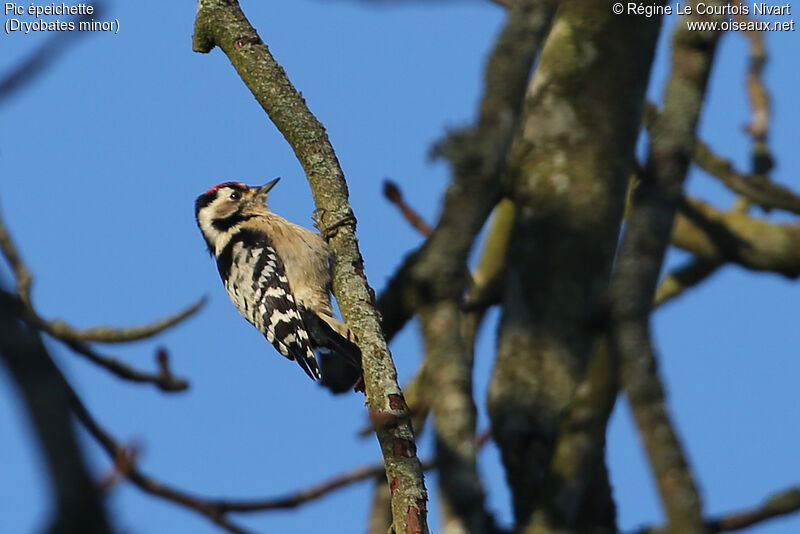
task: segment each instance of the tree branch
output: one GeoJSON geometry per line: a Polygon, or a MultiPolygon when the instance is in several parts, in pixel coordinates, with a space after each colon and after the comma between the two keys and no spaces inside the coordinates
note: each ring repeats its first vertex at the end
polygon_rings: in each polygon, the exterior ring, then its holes
{"type": "MultiPolygon", "coordinates": [[[[666,408],[663,386],[657,372],[656,358],[649,331],[649,318],[656,286],[688,167],[694,152],[697,126],[720,31],[690,31],[682,22],[673,34],[672,71],[666,88],[664,111],[652,127],[648,157],[641,183],[636,187],[612,283],[612,342],[620,357],[622,381],[648,454],[668,520],[670,532],[676,534],[704,533],[701,498],[666,408]]],[[[694,15],[695,20],[722,20],[722,16],[694,15]]],[[[719,0],[713,3],[719,7],[728,2],[719,0]]]]}
{"type": "Polygon", "coordinates": [[[447,191],[441,217],[433,233],[420,250],[410,254],[389,282],[378,300],[378,307],[384,318],[383,325],[386,336],[391,339],[424,303],[439,300],[442,295],[459,295],[463,289],[466,273],[464,267],[475,237],[500,197],[500,177],[505,167],[508,150],[518,125],[518,118],[533,60],[549,28],[554,6],[549,0],[527,0],[515,3],[505,27],[495,46],[486,68],[484,93],[477,123],[473,128],[453,132],[435,149],[435,153],[446,157],[452,165],[453,180],[447,191]]]}
{"type": "Polygon", "coordinates": [[[410,286],[405,290],[419,293],[416,298],[426,347],[425,382],[435,420],[437,458],[439,462],[439,482],[443,503],[445,532],[487,533],[493,530],[493,521],[484,506],[484,491],[476,464],[477,450],[475,432],[476,410],[472,394],[473,342],[465,338],[463,328],[462,298],[468,275],[466,263],[476,235],[499,199],[501,174],[504,170],[513,135],[517,127],[526,86],[534,60],[548,29],[554,8],[550,1],[518,0],[510,12],[487,63],[484,92],[477,123],[473,129],[452,134],[438,150],[450,160],[453,170],[453,180],[446,194],[443,211],[439,222],[410,269],[410,286]]]}
{"type": "MultiPolygon", "coordinates": [[[[752,172],[757,175],[765,175],[771,171],[774,162],[767,143],[768,139],[771,107],[771,101],[769,93],[763,80],[763,71],[768,59],[764,34],[759,31],[749,30],[744,33],[749,42],[749,58],[746,79],[746,86],[751,108],[751,122],[746,128],[753,141],[751,152],[752,172]]],[[[741,13],[735,17],[740,21],[753,20],[741,13]]],[[[742,5],[741,1],[737,0],[738,5],[742,5]]]]}
{"type": "MultiPolygon", "coordinates": [[[[642,105],[658,34],[659,18],[616,17],[603,2],[561,2],[527,91],[522,123],[512,149],[508,171],[508,195],[515,204],[516,214],[507,251],[497,358],[489,390],[489,412],[513,498],[514,513],[518,532],[546,532],[575,529],[577,520],[604,529],[615,522],[608,486],[598,482],[596,495],[566,491],[569,501],[554,506],[546,497],[545,480],[555,480],[548,475],[562,420],[571,408],[576,389],[584,377],[599,333],[589,326],[605,296],[618,237],[628,179],[634,164],[634,148],[641,126],[642,105]],[[609,62],[605,58],[625,56],[624,63],[609,62]],[[532,521],[533,517],[546,518],[547,524],[532,521]]],[[[602,458],[586,470],[599,479],[606,477],[602,458]]]]}
{"type": "Polygon", "coordinates": [[[98,327],[86,329],[77,329],[60,320],[48,321],[42,318],[35,309],[30,297],[30,290],[33,280],[32,275],[22,259],[0,215],[0,251],[11,267],[15,277],[18,296],[0,289],[0,299],[5,307],[32,326],[62,342],[75,352],[111,372],[120,378],[137,382],[152,383],[164,391],[180,391],[187,388],[188,384],[185,380],[174,377],[163,368],[159,374],[152,374],[139,371],[113,358],[101,355],[94,351],[86,341],[123,342],[138,340],[151,337],[181,322],[197,312],[205,304],[205,298],[176,314],[149,324],[121,329],[110,327],[98,327]]]}
{"type": "Polygon", "coordinates": [[[367,282],[355,234],[355,221],[348,199],[347,183],[323,126],[312,113],[241,10],[237,1],[199,0],[193,42],[194,51],[208,52],[218,45],[231,61],[242,79],[292,147],[307,175],[318,211],[318,222],[323,235],[327,236],[334,255],[332,270],[334,292],[345,319],[358,337],[362,352],[368,408],[373,422],[378,421],[376,432],[384,456],[387,478],[395,490],[392,495],[393,524],[396,534],[427,533],[427,498],[421,465],[418,459],[407,407],[398,384],[395,367],[381,329],[379,316],[373,304],[373,293],[367,282]]]}
{"type": "Polygon", "coordinates": [[[99,492],[89,474],[74,431],[69,411],[69,389],[50,357],[37,331],[18,320],[13,310],[9,309],[8,302],[4,301],[0,303],[0,359],[4,363],[20,392],[29,412],[33,426],[44,454],[52,483],[57,509],[56,517],[48,528],[49,534],[70,534],[78,532],[89,532],[103,534],[112,532],[100,500],[99,492]]]}
{"type": "MultiPolygon", "coordinates": [[[[80,341],[67,340],[56,337],[75,353],[110,372],[121,379],[136,382],[153,384],[161,390],[167,392],[183,391],[189,387],[188,381],[164,371],[169,368],[162,367],[159,373],[149,373],[141,371],[113,357],[105,356],[98,353],[87,343],[80,341]]],[[[39,318],[32,309],[25,306],[20,298],[3,290],[0,290],[0,302],[19,317],[33,327],[50,334],[48,324],[39,318]]]]}
{"type": "MultiPolygon", "coordinates": [[[[774,494],[767,498],[761,505],[748,510],[731,513],[727,515],[707,520],[706,526],[710,534],[735,531],[745,529],[768,520],[800,511],[800,488],[794,487],[774,494]]],[[[639,530],[636,534],[667,534],[663,528],[653,527],[646,527],[639,530]]]]}
{"type": "Polygon", "coordinates": [[[707,262],[726,263],[735,263],[752,270],[774,272],[790,278],[797,278],[800,274],[800,223],[777,223],[753,217],[739,211],[721,211],[700,200],[688,197],[682,200],[672,233],[672,244],[695,255],[707,262]]]}
{"type": "Polygon", "coordinates": [[[384,197],[397,207],[406,220],[421,234],[428,238],[432,232],[432,228],[427,223],[420,215],[420,214],[405,202],[401,191],[397,184],[387,178],[384,182],[383,191],[384,197]]]}
{"type": "Polygon", "coordinates": [[[111,343],[118,343],[136,341],[152,337],[182,322],[196,313],[205,305],[207,298],[203,297],[186,308],[171,315],[150,323],[121,328],[109,326],[98,326],[81,329],[73,327],[61,320],[44,321],[43,328],[48,334],[64,341],[81,341],[111,343]]]}
{"type": "MultiPolygon", "coordinates": [[[[695,164],[713,177],[718,179],[733,192],[741,195],[765,210],[779,209],[800,215],[800,196],[787,187],[772,182],[766,174],[756,172],[756,170],[766,168],[764,164],[759,162],[760,156],[754,154],[754,172],[750,174],[745,174],[739,171],[733,166],[732,162],[716,153],[702,140],[696,138],[692,158],[695,164]]],[[[654,104],[649,103],[647,107],[644,122],[647,129],[651,131],[661,115],[654,104]]],[[[754,153],[759,154],[761,149],[754,147],[754,153]]]]}
{"type": "Polygon", "coordinates": [[[761,505],[753,509],[734,513],[708,521],[709,532],[713,533],[734,531],[744,529],[770,519],[800,511],[800,488],[794,487],[771,496],[761,505]]]}
{"type": "Polygon", "coordinates": [[[709,262],[699,258],[693,258],[684,265],[666,275],[658,286],[652,307],[656,308],[673,299],[679,296],[689,289],[699,284],[717,272],[721,265],[715,262],[709,262]]]}

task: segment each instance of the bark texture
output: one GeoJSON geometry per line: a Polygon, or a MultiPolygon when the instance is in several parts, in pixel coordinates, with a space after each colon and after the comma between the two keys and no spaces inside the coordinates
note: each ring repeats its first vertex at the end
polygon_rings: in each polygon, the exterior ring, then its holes
{"type": "MultiPolygon", "coordinates": [[[[591,466],[579,469],[581,480],[565,481],[562,489],[552,487],[562,462],[552,465],[562,423],[572,417],[569,412],[598,337],[591,326],[606,293],[623,210],[626,186],[634,162],[633,152],[640,125],[642,105],[659,28],[659,19],[615,16],[605,2],[561,2],[527,93],[522,126],[512,151],[507,182],[509,195],[516,205],[517,215],[509,245],[498,352],[488,399],[494,437],[500,448],[512,492],[515,517],[522,532],[546,532],[583,523],[614,529],[614,511],[602,458],[584,459],[591,466]],[[599,489],[590,500],[582,489],[590,485],[599,489]]],[[[601,442],[605,427],[603,420],[589,439],[601,442]]]]}

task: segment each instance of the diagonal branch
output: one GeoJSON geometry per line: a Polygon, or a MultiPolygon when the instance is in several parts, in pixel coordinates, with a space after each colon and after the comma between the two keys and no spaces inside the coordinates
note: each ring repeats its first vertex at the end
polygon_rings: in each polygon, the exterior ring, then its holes
{"type": "Polygon", "coordinates": [[[734,531],[744,529],[770,519],[800,511],[800,488],[794,487],[771,496],[762,504],[755,508],[726,515],[709,521],[709,531],[713,533],[734,531]]]}
{"type": "MultiPolygon", "coordinates": [[[[706,524],[709,534],[742,530],[769,520],[800,511],[800,487],[794,487],[771,495],[759,506],[746,510],[735,512],[719,517],[706,520],[706,524]]],[[[654,527],[646,527],[637,531],[637,534],[665,534],[665,529],[654,527]]]]}
{"type": "MultiPolygon", "coordinates": [[[[156,479],[140,470],[135,463],[129,463],[121,473],[143,492],[197,512],[228,531],[238,534],[249,534],[245,530],[228,520],[227,513],[245,513],[294,508],[309,503],[344,487],[380,476],[386,471],[383,463],[369,464],[355,468],[308,487],[276,497],[257,499],[213,499],[201,497],[156,479]]],[[[83,403],[59,373],[59,379],[68,389],[68,403],[76,417],[112,460],[116,462],[120,456],[126,454],[126,448],[104,429],[100,425],[90,414],[83,403]]],[[[435,458],[421,463],[424,470],[437,468],[438,462],[435,458]]],[[[489,441],[490,435],[484,431],[478,438],[477,444],[480,448],[489,441]]]]}
{"type": "Polygon", "coordinates": [[[679,268],[667,274],[658,286],[653,303],[653,307],[656,308],[673,299],[679,296],[689,289],[699,284],[719,270],[721,264],[715,262],[711,262],[695,257],[679,268]]]}
{"type": "Polygon", "coordinates": [[[688,197],[682,200],[672,233],[672,244],[697,256],[705,261],[721,263],[726,262],[735,263],[751,270],[774,272],[790,278],[797,278],[800,274],[800,223],[778,223],[750,216],[739,211],[721,211],[700,200],[688,197]]]}
{"type": "MultiPolygon", "coordinates": [[[[800,215],[800,195],[788,188],[771,181],[767,175],[762,172],[758,172],[760,164],[763,171],[764,166],[755,161],[758,156],[754,156],[753,174],[745,174],[735,168],[731,161],[716,153],[702,140],[696,139],[692,157],[695,164],[713,177],[718,179],[733,192],[742,195],[750,201],[766,210],[779,209],[800,215]]],[[[657,107],[652,102],[647,104],[644,122],[646,128],[652,132],[654,126],[659,119],[660,113],[657,107]]]]}
{"type": "MultiPolygon", "coordinates": [[[[188,388],[188,382],[182,378],[174,377],[163,365],[158,373],[150,373],[139,370],[113,357],[101,355],[94,350],[89,344],[82,341],[55,338],[60,341],[74,352],[110,372],[121,379],[136,382],[153,384],[161,390],[167,392],[173,392],[182,391],[188,388]]],[[[0,289],[0,302],[10,310],[33,327],[51,335],[47,322],[43,321],[33,312],[23,304],[21,298],[0,289]]]]}
{"type": "Polygon", "coordinates": [[[378,422],[376,432],[384,456],[387,478],[395,489],[392,495],[393,527],[397,534],[427,533],[427,498],[421,465],[417,455],[408,409],[397,381],[396,370],[381,329],[379,316],[373,304],[373,293],[364,275],[363,262],[355,235],[355,221],[348,199],[347,185],[335,153],[323,126],[310,111],[302,98],[234,0],[199,0],[193,40],[193,50],[206,53],[218,45],[228,57],[240,76],[291,146],[305,171],[318,209],[320,230],[327,236],[334,255],[332,268],[334,292],[345,319],[358,337],[362,354],[368,407],[373,422],[378,422]]]}
{"type": "Polygon", "coordinates": [[[32,283],[32,275],[22,259],[0,213],[0,250],[11,268],[15,278],[17,292],[22,303],[27,307],[31,308],[30,291],[32,283]]]}
{"type": "Polygon", "coordinates": [[[406,220],[421,234],[428,238],[432,232],[431,228],[418,212],[407,203],[404,198],[401,190],[397,184],[390,180],[386,179],[384,183],[383,191],[384,197],[397,207],[406,220]]]}
{"type": "Polygon", "coordinates": [[[45,331],[52,336],[64,341],[85,341],[111,343],[116,343],[136,341],[152,337],[182,322],[196,313],[205,305],[207,299],[204,297],[186,308],[164,318],[145,324],[121,328],[106,326],[99,326],[81,329],[73,327],[61,320],[46,321],[43,325],[45,331]]]}

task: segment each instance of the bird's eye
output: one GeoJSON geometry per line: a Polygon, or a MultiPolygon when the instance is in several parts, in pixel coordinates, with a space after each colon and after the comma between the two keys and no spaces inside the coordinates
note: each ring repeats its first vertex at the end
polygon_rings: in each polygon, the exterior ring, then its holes
{"type": "Polygon", "coordinates": [[[232,200],[239,200],[241,197],[241,192],[237,191],[234,191],[230,194],[229,199],[232,200]]]}

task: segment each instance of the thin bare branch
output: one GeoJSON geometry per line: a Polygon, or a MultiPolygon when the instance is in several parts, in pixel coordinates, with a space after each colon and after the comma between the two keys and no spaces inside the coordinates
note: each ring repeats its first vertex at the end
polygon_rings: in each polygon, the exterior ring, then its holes
{"type": "MultiPolygon", "coordinates": [[[[758,156],[754,155],[753,173],[745,174],[735,168],[731,161],[713,151],[706,142],[696,139],[692,159],[696,165],[713,177],[718,179],[733,192],[743,196],[754,204],[766,210],[779,209],[800,215],[800,195],[786,187],[771,181],[767,175],[756,172],[757,168],[763,170],[765,164],[757,162],[758,156]]],[[[644,123],[648,130],[652,130],[653,126],[660,116],[658,109],[653,103],[648,103],[646,110],[644,123]]],[[[754,153],[759,151],[754,145],[754,153]]]]}
{"type": "Polygon", "coordinates": [[[396,183],[388,179],[384,180],[383,194],[385,198],[391,202],[397,207],[408,222],[421,234],[427,238],[432,234],[432,229],[419,214],[416,210],[406,203],[399,187],[396,183]]]}
{"type": "MultiPolygon", "coordinates": [[[[752,172],[757,175],[765,175],[771,171],[774,163],[768,144],[769,127],[771,108],[771,99],[763,79],[763,72],[768,59],[764,32],[751,30],[743,32],[749,43],[749,58],[746,79],[747,92],[751,107],[751,121],[745,128],[752,138],[751,161],[752,172]]],[[[738,21],[748,21],[753,19],[743,13],[739,13],[736,17],[738,21]]],[[[742,5],[741,0],[736,0],[737,4],[742,5]]]]}
{"type": "Polygon", "coordinates": [[[122,328],[109,326],[99,326],[81,329],[73,327],[61,320],[47,321],[46,331],[52,336],[65,341],[79,341],[113,343],[130,342],[152,337],[180,323],[195,314],[205,305],[208,298],[204,297],[180,311],[151,323],[122,328]]]}
{"type": "Polygon", "coordinates": [[[159,373],[151,373],[140,371],[114,357],[100,354],[93,350],[90,345],[77,341],[65,341],[64,343],[77,354],[84,357],[93,363],[107,370],[117,377],[127,381],[152,384],[162,391],[167,392],[179,392],[188,389],[189,384],[186,380],[173,376],[161,362],[157,355],[156,359],[159,369],[159,373]]]}
{"type": "Polygon", "coordinates": [[[753,509],[729,514],[709,521],[708,524],[710,532],[714,533],[741,530],[768,520],[800,511],[800,488],[795,487],[772,495],[761,505],[753,509]]]}
{"type": "Polygon", "coordinates": [[[141,449],[136,443],[119,448],[117,455],[113,460],[113,464],[109,470],[101,476],[98,482],[98,486],[102,492],[107,493],[115,487],[128,476],[138,460],[141,449]]]}
{"type": "Polygon", "coordinates": [[[15,278],[17,292],[21,301],[25,306],[30,307],[30,290],[33,280],[30,272],[22,259],[14,242],[6,226],[1,213],[0,214],[0,250],[11,268],[15,278]]]}
{"type": "Polygon", "coordinates": [[[679,296],[689,289],[701,283],[709,278],[718,270],[721,265],[716,262],[709,262],[699,258],[693,258],[683,266],[667,274],[663,279],[657,289],[652,307],[656,308],[679,296]]]}
{"type": "MultiPolygon", "coordinates": [[[[188,381],[174,376],[169,372],[164,373],[165,367],[159,363],[160,371],[156,373],[150,373],[139,370],[113,357],[100,354],[93,349],[90,344],[80,341],[64,340],[56,338],[78,355],[82,356],[97,365],[109,371],[119,378],[130,381],[144,383],[151,383],[163,391],[168,392],[182,391],[188,388],[188,381]]],[[[0,301],[22,319],[33,327],[50,334],[47,323],[41,320],[37,315],[24,305],[19,297],[0,289],[0,301]]]]}
{"type": "Polygon", "coordinates": [[[61,341],[75,352],[123,379],[138,382],[152,383],[164,391],[183,391],[189,386],[185,380],[173,377],[170,372],[164,372],[165,366],[159,374],[142,372],[114,358],[101,355],[92,349],[86,341],[118,342],[139,340],[153,336],[179,323],[197,312],[205,302],[205,298],[176,314],[150,324],[120,329],[109,327],[100,327],[85,329],[75,329],[63,321],[47,321],[40,316],[34,307],[30,297],[30,289],[33,279],[32,275],[22,259],[9,233],[0,214],[0,251],[11,267],[16,280],[17,296],[0,289],[0,297],[7,307],[32,326],[61,341]]]}
{"type": "MultiPolygon", "coordinates": [[[[70,405],[77,418],[113,461],[119,463],[120,455],[126,455],[119,472],[145,493],[161,498],[197,512],[229,531],[241,534],[247,531],[234,524],[225,516],[229,513],[245,513],[294,508],[316,500],[338,489],[380,476],[386,471],[383,463],[375,463],[355,468],[335,476],[327,480],[282,496],[262,499],[211,499],[202,497],[174,487],[150,476],[141,471],[134,462],[130,461],[125,446],[116,440],[95,421],[82,402],[70,388],[70,405]]],[[[489,432],[481,432],[478,439],[478,446],[481,447],[491,439],[489,432]]],[[[421,463],[423,470],[434,469],[438,463],[433,459],[421,463]]]]}
{"type": "MultiPolygon", "coordinates": [[[[254,534],[232,522],[225,515],[204,499],[175,488],[151,477],[139,470],[135,463],[130,463],[125,471],[125,477],[141,490],[147,493],[161,498],[197,512],[222,528],[234,534],[254,534]]],[[[117,441],[94,420],[78,396],[61,376],[70,393],[69,404],[77,419],[106,452],[111,460],[116,462],[120,456],[125,454],[125,446],[117,441]]]]}
{"type": "MultiPolygon", "coordinates": [[[[800,488],[793,487],[774,494],[766,499],[762,504],[751,509],[735,512],[707,520],[706,524],[709,534],[742,530],[769,520],[800,511],[800,488]]],[[[659,527],[644,527],[636,532],[636,534],[666,534],[666,529],[659,527]]]]}

